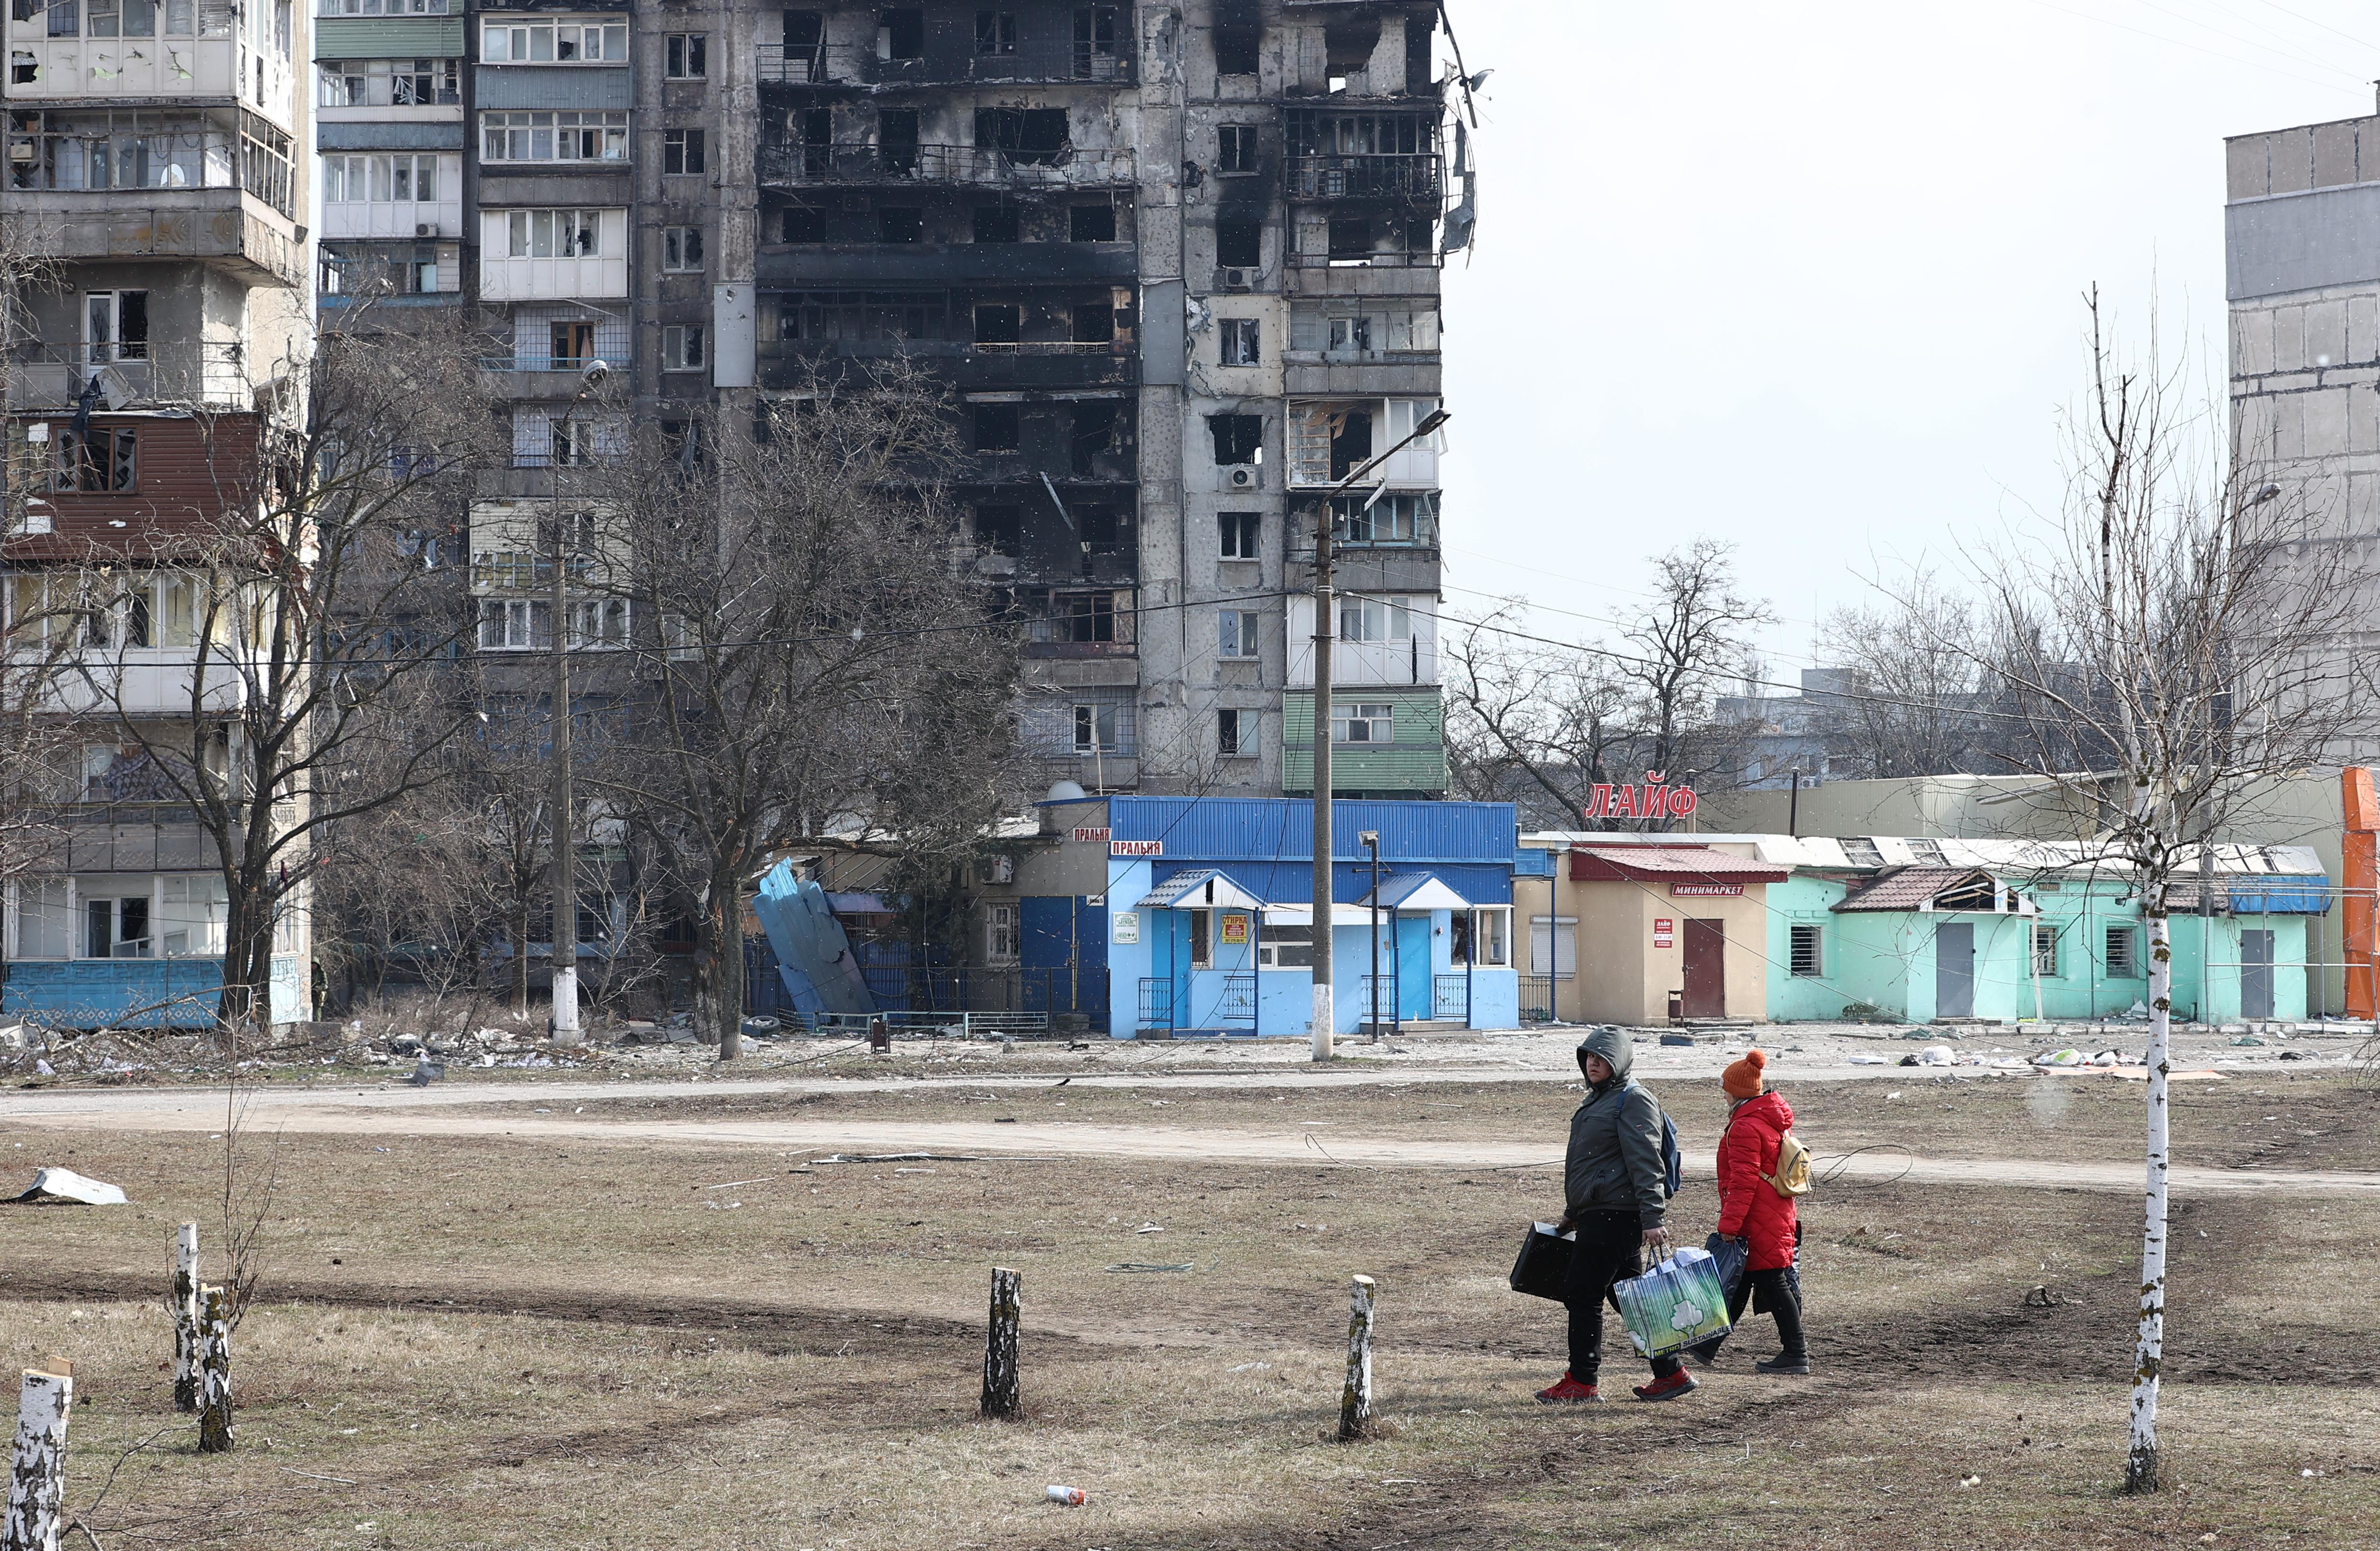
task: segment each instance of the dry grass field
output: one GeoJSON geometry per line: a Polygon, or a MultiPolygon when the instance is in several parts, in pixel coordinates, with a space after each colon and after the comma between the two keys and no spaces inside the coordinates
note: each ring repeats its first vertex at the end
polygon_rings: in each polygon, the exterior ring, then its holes
{"type": "MultiPolygon", "coordinates": [[[[1548,1411],[1530,1393],[1560,1372],[1560,1311],[1503,1286],[1522,1224],[1559,1205],[1551,1169],[1400,1171],[1332,1165],[1332,1134],[1440,1134],[1559,1144],[1572,1097],[1547,1084],[1403,1084],[1321,1094],[1059,1087],[767,1097],[722,1084],[685,1099],[594,1101],[583,1114],[1062,1121],[1314,1131],[1314,1163],[1266,1167],[1070,1157],[829,1165],[771,1151],[406,1135],[245,1135],[244,1177],[279,1170],[265,1287],[235,1341],[239,1448],[207,1458],[178,1430],[125,1460],[92,1518],[103,1547],[654,1547],[882,1551],[1595,1546],[2380,1546],[2380,1321],[2362,1291],[2380,1233],[2380,1199],[2353,1194],[2226,1194],[2180,1204],[2167,1398],[2168,1493],[2140,1501],[2119,1496],[2139,1206],[2118,1194],[1840,1181],[1806,1206],[1813,1378],[1755,1376],[1774,1328],[1753,1320],[1699,1393],[1675,1404],[1548,1411]],[[998,1263],[1024,1272],[1026,1420],[988,1424],[975,1415],[988,1268],[998,1263]],[[1351,1273],[1379,1279],[1381,1438],[1331,1443],[1351,1273]],[[1087,1508],[1044,1505],[1050,1483],[1085,1487],[1087,1508]]],[[[79,1387],[68,1502],[87,1506],[126,1448],[174,1424],[162,1291],[173,1224],[194,1218],[216,1239],[224,1142],[202,1134],[0,1128],[0,1158],[61,1163],[126,1186],[130,1208],[0,1206],[0,1323],[11,1360],[72,1356],[79,1387]]],[[[2137,1084],[2045,1078],[1937,1083],[1911,1076],[1793,1094],[1819,1152],[1892,1142],[1937,1157],[2136,1157],[2137,1084]]],[[[2259,1077],[2177,1093],[2179,1156],[2232,1167],[2370,1167],[2374,1097],[2346,1082],[2259,1077]]],[[[1716,1131],[1716,1093],[1665,1092],[1690,1140],[1716,1131]]],[[[1674,1215],[1696,1237],[1712,1224],[1710,1186],[1691,1182],[1674,1215]]],[[[1608,1390],[1643,1371],[1614,1360],[1608,1390]]]]}

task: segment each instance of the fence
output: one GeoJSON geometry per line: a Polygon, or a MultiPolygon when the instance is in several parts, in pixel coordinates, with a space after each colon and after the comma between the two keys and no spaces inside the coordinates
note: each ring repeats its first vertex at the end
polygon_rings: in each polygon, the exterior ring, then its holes
{"type": "Polygon", "coordinates": [[[1258,1033],[1257,976],[1254,972],[1221,974],[1220,989],[1211,1006],[1200,1006],[1184,1000],[1196,992],[1185,991],[1171,977],[1141,977],[1138,986],[1136,1028],[1172,1032],[1196,1030],[1228,1030],[1244,1024],[1251,1033],[1258,1033]]]}
{"type": "Polygon", "coordinates": [[[1432,1017],[1434,1021],[1459,1021],[1468,1025],[1470,1018],[1471,976],[1466,973],[1437,974],[1433,978],[1432,1017]]]}
{"type": "Polygon", "coordinates": [[[1520,1019],[1524,1023],[1544,1023],[1556,1021],[1555,1002],[1556,978],[1549,975],[1523,975],[1518,977],[1518,1003],[1520,1019]]]}
{"type": "MultiPolygon", "coordinates": [[[[1074,1020],[1081,1029],[1106,1032],[1110,974],[1104,967],[1058,966],[1042,968],[943,966],[875,963],[863,964],[862,973],[878,1015],[914,1015],[930,1022],[965,1014],[978,1025],[1010,1013],[1045,1027],[1074,1020]]],[[[795,1011],[767,939],[756,939],[746,942],[746,1004],[747,1012],[785,1017],[795,1011]]]]}

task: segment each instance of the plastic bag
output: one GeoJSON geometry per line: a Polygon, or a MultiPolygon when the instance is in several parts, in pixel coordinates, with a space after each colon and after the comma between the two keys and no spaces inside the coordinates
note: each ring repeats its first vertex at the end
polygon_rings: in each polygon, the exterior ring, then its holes
{"type": "Polygon", "coordinates": [[[1663,1356],[1723,1334],[1730,1328],[1724,1290],[1715,1258],[1704,1250],[1682,1249],[1641,1276],[1616,1282],[1613,1290],[1624,1322],[1638,1352],[1647,1357],[1663,1356]]]}

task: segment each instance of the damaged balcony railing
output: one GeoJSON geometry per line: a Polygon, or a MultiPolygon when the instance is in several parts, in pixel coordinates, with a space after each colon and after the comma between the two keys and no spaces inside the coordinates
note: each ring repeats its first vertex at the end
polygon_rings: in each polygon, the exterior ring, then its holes
{"type": "Polygon", "coordinates": [[[7,352],[6,361],[6,406],[11,409],[70,408],[96,379],[95,408],[152,404],[192,404],[216,408],[253,408],[253,391],[238,341],[186,343],[145,342],[99,345],[24,345],[7,352]]]}
{"type": "Polygon", "coordinates": [[[1394,154],[1316,154],[1291,156],[1286,163],[1286,192],[1291,199],[1387,199],[1415,201],[1438,200],[1443,194],[1442,159],[1435,153],[1394,154]]]}
{"type": "Polygon", "coordinates": [[[759,181],[771,186],[814,186],[893,183],[992,187],[1075,186],[1131,183],[1137,174],[1135,154],[1131,148],[1087,148],[1062,145],[1046,151],[958,145],[851,142],[812,143],[795,142],[764,147],[759,155],[759,181]]]}
{"type": "MultiPolygon", "coordinates": [[[[936,81],[1018,82],[1069,80],[1127,83],[1135,79],[1128,29],[1120,37],[1112,21],[1102,27],[1091,12],[1078,18],[1094,28],[1096,36],[1050,40],[1014,39],[1002,46],[995,37],[993,51],[970,55],[956,62],[923,57],[885,57],[873,43],[846,44],[808,38],[759,43],[757,79],[771,85],[923,83],[936,81]]],[[[802,13],[788,12],[789,21],[802,13]]]]}

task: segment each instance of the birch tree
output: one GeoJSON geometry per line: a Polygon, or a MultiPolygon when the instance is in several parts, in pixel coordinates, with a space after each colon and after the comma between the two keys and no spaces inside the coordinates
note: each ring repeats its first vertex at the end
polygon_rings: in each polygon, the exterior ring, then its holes
{"type": "Polygon", "coordinates": [[[2351,539],[2342,512],[2269,477],[2270,445],[2263,430],[2188,398],[2181,375],[2149,352],[2133,362],[2109,340],[2095,291],[2087,298],[2090,381],[2067,420],[2069,496],[2058,518],[1971,561],[1978,606],[1972,632],[1937,634],[1937,645],[1966,655],[1991,693],[1992,740],[2001,757],[2082,812],[2098,811],[2097,859],[2130,872],[2142,898],[2149,953],[2144,1217],[2126,1484],[2133,1492],[2155,1491],[2159,1482],[2158,1396],[2166,1348],[2172,962],[2168,894],[2262,783],[2330,763],[2374,729],[2367,633],[2359,611],[2372,583],[2366,543],[2351,539]]]}

